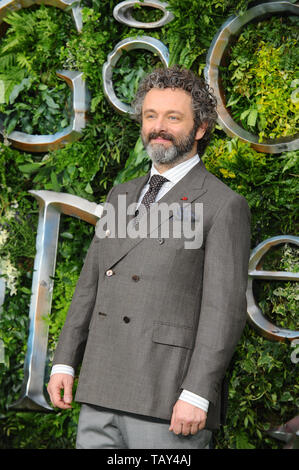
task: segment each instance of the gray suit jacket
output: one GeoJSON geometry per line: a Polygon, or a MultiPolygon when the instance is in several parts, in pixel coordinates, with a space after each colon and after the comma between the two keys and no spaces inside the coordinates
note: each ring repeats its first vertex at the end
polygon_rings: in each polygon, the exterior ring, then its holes
{"type": "MultiPolygon", "coordinates": [[[[164,237],[157,232],[166,222],[171,224],[173,218],[164,214],[146,238],[99,238],[94,236],[83,266],[54,357],[54,364],[67,364],[76,368],[83,359],[76,396],[77,401],[138,414],[170,420],[173,406],[184,388],[209,400],[207,428],[216,430],[221,422],[221,406],[223,395],[223,379],[246,321],[246,293],[250,244],[250,214],[247,201],[206,170],[201,161],[156,204],[156,210],[161,202],[184,204],[183,197],[191,204],[203,203],[203,244],[197,249],[185,249],[184,238],[164,237]]],[[[136,200],[150,175],[115,186],[109,193],[107,201],[117,207],[117,195],[127,195],[127,206],[136,200]]]]}

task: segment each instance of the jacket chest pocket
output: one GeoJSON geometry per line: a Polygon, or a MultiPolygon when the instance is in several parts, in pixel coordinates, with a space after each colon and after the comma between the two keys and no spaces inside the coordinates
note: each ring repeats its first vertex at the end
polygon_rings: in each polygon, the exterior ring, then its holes
{"type": "Polygon", "coordinates": [[[168,345],[189,349],[193,349],[194,336],[192,327],[175,325],[168,323],[159,322],[155,322],[154,325],[152,339],[153,342],[168,345]]]}

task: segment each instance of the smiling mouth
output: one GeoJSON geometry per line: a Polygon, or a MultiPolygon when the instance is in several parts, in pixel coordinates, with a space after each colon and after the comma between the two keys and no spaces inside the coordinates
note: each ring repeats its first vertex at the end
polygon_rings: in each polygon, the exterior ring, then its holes
{"type": "Polygon", "coordinates": [[[171,142],[171,140],[170,139],[166,139],[161,137],[156,137],[158,138],[151,139],[151,142],[156,143],[171,142]]]}
{"type": "Polygon", "coordinates": [[[151,143],[162,144],[160,143],[172,142],[173,140],[172,136],[167,134],[163,134],[161,133],[160,135],[156,133],[152,133],[149,135],[149,139],[151,143]]]}

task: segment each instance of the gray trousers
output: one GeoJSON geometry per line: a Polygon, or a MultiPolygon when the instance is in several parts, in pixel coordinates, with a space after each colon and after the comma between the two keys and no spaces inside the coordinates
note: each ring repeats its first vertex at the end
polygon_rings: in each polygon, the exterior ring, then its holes
{"type": "Polygon", "coordinates": [[[164,420],[126,413],[96,406],[83,404],[80,413],[78,426],[76,448],[79,449],[209,449],[209,445],[212,435],[211,431],[204,429],[194,435],[184,436],[182,434],[176,435],[171,431],[169,431],[170,422],[164,420]]]}

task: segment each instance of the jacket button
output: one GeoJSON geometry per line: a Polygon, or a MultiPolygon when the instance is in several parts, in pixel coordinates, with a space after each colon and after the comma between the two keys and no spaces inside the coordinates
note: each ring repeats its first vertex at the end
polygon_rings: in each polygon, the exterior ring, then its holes
{"type": "Polygon", "coordinates": [[[140,280],[140,277],[137,275],[133,275],[132,277],[132,281],[133,279],[136,283],[137,282],[140,280]]]}
{"type": "Polygon", "coordinates": [[[122,318],[124,319],[122,320],[126,323],[129,323],[130,322],[130,318],[126,316],[122,318]]]}
{"type": "Polygon", "coordinates": [[[163,244],[164,243],[164,239],[163,238],[159,238],[158,240],[159,244],[163,244]]]}
{"type": "Polygon", "coordinates": [[[110,277],[111,276],[114,274],[114,271],[110,269],[111,270],[107,270],[106,272],[106,276],[110,277]]]}

